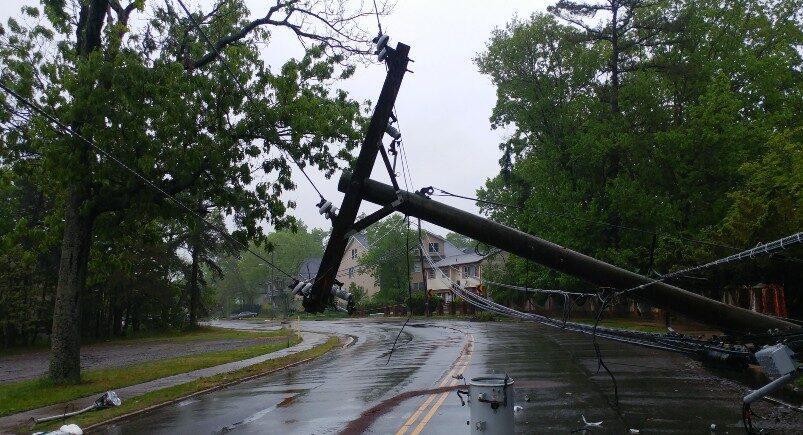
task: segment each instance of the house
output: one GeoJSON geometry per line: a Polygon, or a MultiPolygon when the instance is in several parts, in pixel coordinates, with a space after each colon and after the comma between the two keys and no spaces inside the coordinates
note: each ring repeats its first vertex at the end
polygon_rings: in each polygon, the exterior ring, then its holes
{"type": "Polygon", "coordinates": [[[366,271],[362,271],[359,263],[359,259],[368,249],[368,243],[365,234],[361,233],[357,233],[351,237],[346,247],[336,279],[343,283],[343,289],[349,289],[352,283],[359,287],[363,288],[365,292],[365,297],[371,297],[380,290],[373,275],[366,271]]]}
{"type": "MultiPolygon", "coordinates": [[[[481,283],[482,268],[486,256],[480,255],[470,249],[462,250],[444,238],[434,233],[426,232],[423,238],[424,254],[430,257],[430,261],[424,260],[424,269],[426,276],[426,289],[433,294],[442,296],[447,303],[452,301],[451,286],[453,282],[469,290],[476,292],[481,283]]],[[[414,290],[424,290],[424,277],[421,272],[421,262],[416,255],[414,269],[411,274],[412,286],[414,290]]]]}
{"type": "MultiPolygon", "coordinates": [[[[447,302],[451,301],[450,280],[466,289],[476,291],[481,283],[482,269],[486,256],[480,255],[470,249],[462,250],[440,235],[423,230],[422,239],[425,254],[430,259],[423,262],[424,273],[422,273],[422,263],[416,251],[412,258],[410,279],[413,291],[424,291],[424,274],[426,274],[426,288],[431,294],[442,295],[447,302]]],[[[363,232],[352,236],[347,245],[336,279],[343,283],[343,288],[348,289],[352,283],[364,289],[366,297],[371,297],[380,290],[373,275],[360,267],[359,259],[368,250],[369,244],[363,232]]],[[[320,265],[320,258],[312,258],[300,264],[299,277],[305,280],[314,278],[320,265]]]]}

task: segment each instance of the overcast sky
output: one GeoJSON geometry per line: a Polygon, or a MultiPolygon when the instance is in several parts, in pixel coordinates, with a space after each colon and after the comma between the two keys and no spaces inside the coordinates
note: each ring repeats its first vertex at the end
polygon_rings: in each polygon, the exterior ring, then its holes
{"type": "MultiPolygon", "coordinates": [[[[503,26],[515,15],[526,17],[536,11],[543,11],[550,2],[545,0],[399,0],[391,14],[382,19],[383,29],[391,38],[392,46],[401,41],[411,46],[410,57],[415,61],[410,67],[415,73],[406,75],[396,105],[407,151],[414,189],[432,185],[457,193],[472,195],[491,177],[498,173],[499,144],[504,138],[504,132],[491,129],[488,119],[495,102],[495,90],[487,77],[479,74],[472,59],[483,50],[494,28],[503,26]]],[[[385,75],[385,67],[377,63],[360,67],[355,75],[342,85],[355,99],[376,101],[385,75]]],[[[329,229],[331,225],[316,212],[317,195],[305,180],[297,173],[298,189],[286,195],[286,199],[295,199],[299,206],[293,213],[310,226],[329,229]]],[[[276,32],[272,42],[263,49],[263,56],[274,66],[290,57],[302,54],[300,44],[287,32],[276,32]]],[[[310,174],[326,197],[339,205],[343,195],[337,191],[337,173],[329,180],[313,169],[310,174]]],[[[0,16],[4,23],[9,15],[17,15],[21,5],[39,3],[31,0],[0,0],[0,16]]],[[[253,17],[263,16],[272,1],[246,0],[253,17]]],[[[451,205],[476,212],[475,204],[463,200],[438,198],[451,205]]],[[[387,176],[379,158],[373,174],[376,179],[386,181],[387,176]]],[[[213,0],[189,0],[191,5],[211,5],[213,0]]],[[[369,212],[375,210],[376,206],[364,203],[360,211],[369,212]]],[[[146,13],[150,2],[146,0],[146,13]]]]}

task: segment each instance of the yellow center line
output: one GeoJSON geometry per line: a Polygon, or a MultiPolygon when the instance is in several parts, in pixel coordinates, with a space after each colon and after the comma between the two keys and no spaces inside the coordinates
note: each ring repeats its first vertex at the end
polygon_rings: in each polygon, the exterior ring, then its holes
{"type": "MultiPolygon", "coordinates": [[[[397,431],[396,435],[404,435],[428,406],[434,400],[437,395],[435,394],[430,394],[426,400],[419,407],[405,422],[403,426],[397,431]]],[[[444,387],[451,378],[464,358],[465,355],[461,355],[456,362],[455,366],[446,375],[439,384],[439,387],[444,387]]]]}
{"type": "MultiPolygon", "coordinates": [[[[434,405],[426,415],[416,427],[415,430],[410,435],[417,435],[421,432],[443,403],[450,392],[446,392],[442,393],[434,405]]],[[[452,386],[457,384],[457,380],[453,380],[450,384],[452,386]]]]}
{"type": "MultiPolygon", "coordinates": [[[[405,422],[402,426],[396,433],[396,435],[405,435],[433,400],[437,399],[433,407],[410,435],[416,435],[421,432],[437,410],[443,403],[449,392],[441,393],[431,394],[405,422]]],[[[452,377],[462,374],[468,366],[473,348],[474,336],[469,334],[468,352],[462,353],[455,362],[453,367],[440,382],[439,387],[443,387],[447,385],[452,386],[457,385],[457,380],[452,377]]]]}

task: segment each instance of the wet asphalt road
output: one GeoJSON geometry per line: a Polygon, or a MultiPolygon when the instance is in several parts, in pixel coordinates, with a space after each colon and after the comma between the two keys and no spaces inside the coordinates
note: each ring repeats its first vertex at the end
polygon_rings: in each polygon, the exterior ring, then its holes
{"type": "MultiPolygon", "coordinates": [[[[515,381],[516,403],[524,408],[515,415],[518,433],[568,433],[580,427],[582,414],[590,421],[603,421],[603,428],[595,433],[629,433],[632,428],[644,433],[709,433],[712,423],[719,433],[742,433],[740,400],[747,387],[711,373],[698,363],[678,355],[600,340],[602,352],[618,383],[620,405],[617,412],[610,378],[603,372],[596,374],[597,362],[589,337],[524,323],[478,323],[451,321],[411,321],[401,336],[388,366],[388,353],[402,322],[358,319],[327,322],[304,322],[301,328],[354,336],[356,341],[315,361],[265,377],[207,394],[104,428],[105,433],[117,434],[140,433],[203,434],[228,432],[247,433],[337,433],[349,426],[371,433],[467,433],[468,407],[461,407],[455,392],[427,394],[426,390],[459,383],[449,375],[464,372],[466,378],[494,371],[509,374],[515,381]],[[399,394],[419,390],[423,393],[404,400],[394,400],[399,394]],[[364,411],[373,407],[380,410],[354,423],[364,411]]],[[[799,415],[760,403],[753,410],[769,418],[757,422],[780,433],[803,433],[803,420],[799,415]]],[[[237,326],[260,327],[255,323],[239,322],[237,326]]]]}

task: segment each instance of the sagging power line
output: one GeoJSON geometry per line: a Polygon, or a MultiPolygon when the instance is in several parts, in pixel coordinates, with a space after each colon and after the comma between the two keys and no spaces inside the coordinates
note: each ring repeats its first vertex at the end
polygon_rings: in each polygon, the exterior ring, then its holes
{"type": "Polygon", "coordinates": [[[205,219],[203,215],[189,206],[125,163],[120,159],[100,146],[93,140],[85,137],[60,121],[57,117],[21,95],[9,87],[4,82],[0,81],[0,88],[23,104],[50,121],[46,124],[55,132],[67,135],[83,142],[100,154],[131,174],[149,187],[182,209],[198,219],[204,224],[218,232],[227,241],[251,253],[277,271],[290,278],[293,276],[249,247],[246,243],[241,242],[229,234],[225,228],[210,222],[205,219]]]}

